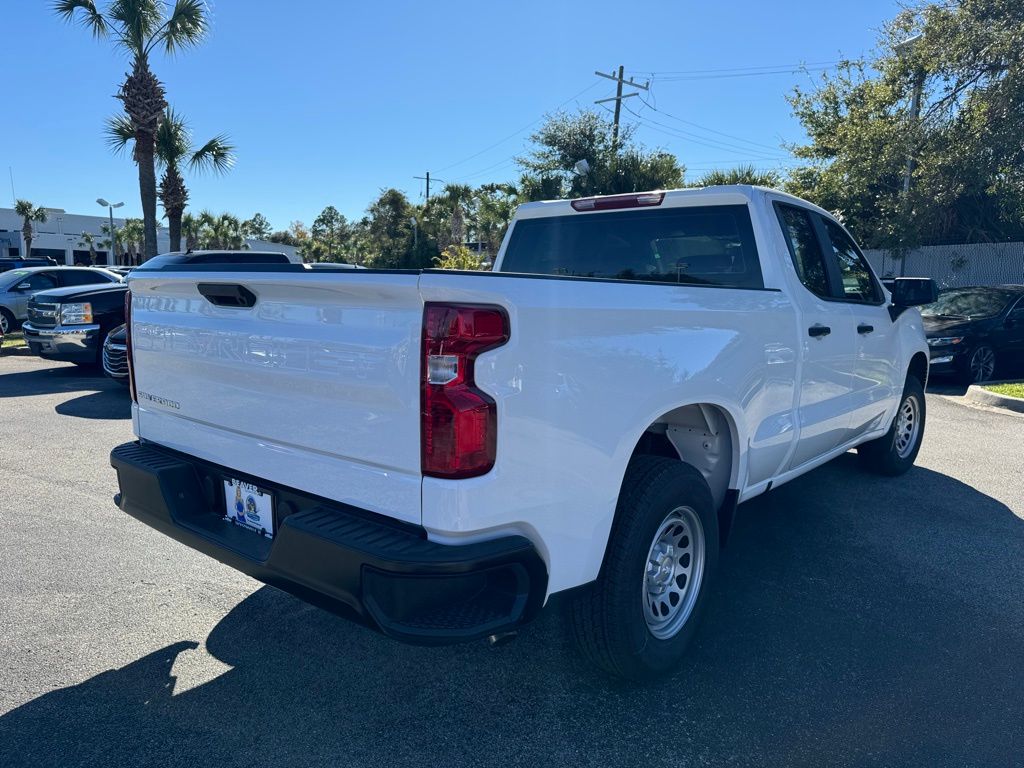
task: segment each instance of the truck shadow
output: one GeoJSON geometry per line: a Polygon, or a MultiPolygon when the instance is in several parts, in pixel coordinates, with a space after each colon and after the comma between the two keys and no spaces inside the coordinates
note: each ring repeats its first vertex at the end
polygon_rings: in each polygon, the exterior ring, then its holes
{"type": "Polygon", "coordinates": [[[105,376],[101,368],[84,368],[67,364],[57,364],[49,368],[0,374],[0,399],[53,394],[65,394],[84,392],[81,396],[61,402],[54,407],[58,414],[93,419],[127,419],[131,417],[131,406],[127,388],[105,376]]]}
{"type": "Polygon", "coordinates": [[[481,644],[431,649],[402,646],[265,586],[230,610],[205,639],[205,651],[232,668],[190,689],[171,670],[201,650],[198,638],[187,638],[74,686],[46,694],[0,717],[0,751],[7,765],[105,765],[157,763],[168,765],[470,765],[597,765],[772,764],[887,765],[1006,764],[1022,753],[1024,592],[1018,564],[1024,559],[1024,523],[1007,506],[947,476],[919,468],[897,481],[864,476],[850,454],[741,508],[733,539],[723,556],[715,594],[683,668],[672,678],[644,688],[607,680],[579,661],[569,639],[564,611],[548,610],[514,642],[494,649],[481,644]]]}

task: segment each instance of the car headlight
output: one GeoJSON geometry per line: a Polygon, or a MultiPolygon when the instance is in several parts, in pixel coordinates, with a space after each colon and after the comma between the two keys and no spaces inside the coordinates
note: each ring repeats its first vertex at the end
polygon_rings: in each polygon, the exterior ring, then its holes
{"type": "Polygon", "coordinates": [[[963,341],[963,337],[941,337],[939,338],[931,338],[927,339],[927,342],[930,347],[946,346],[959,344],[963,341]]]}
{"type": "Polygon", "coordinates": [[[73,303],[65,304],[61,307],[60,316],[60,325],[88,324],[93,322],[93,317],[91,303],[85,302],[83,303],[73,303]]]}

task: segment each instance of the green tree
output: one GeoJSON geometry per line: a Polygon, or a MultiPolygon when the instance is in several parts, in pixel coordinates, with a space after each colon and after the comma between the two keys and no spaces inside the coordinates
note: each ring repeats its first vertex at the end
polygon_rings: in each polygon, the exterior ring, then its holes
{"type": "Polygon", "coordinates": [[[156,223],[157,187],[155,157],[157,132],[166,107],[165,89],[150,68],[150,54],[159,47],[168,55],[197,44],[203,39],[208,29],[207,6],[203,0],[177,0],[172,4],[158,0],[112,0],[102,13],[93,0],[57,0],[52,6],[55,12],[67,21],[76,19],[97,38],[108,38],[131,58],[132,68],[116,96],[121,102],[134,134],[133,158],[138,167],[140,194],[144,225],[144,259],[151,258],[157,254],[156,223]]]}
{"type": "Polygon", "coordinates": [[[411,221],[414,210],[405,195],[397,189],[384,189],[378,198],[368,207],[363,246],[366,261],[371,265],[378,268],[417,268],[421,266],[414,250],[414,236],[411,221]]]}
{"type": "Polygon", "coordinates": [[[461,270],[483,270],[487,261],[486,257],[482,254],[472,251],[464,245],[449,245],[434,260],[435,265],[440,269],[461,270]]]}
{"type": "Polygon", "coordinates": [[[257,212],[249,219],[243,222],[243,229],[246,236],[256,239],[266,241],[271,237],[273,230],[269,221],[262,213],[257,212]]]}
{"type": "Polygon", "coordinates": [[[317,261],[336,261],[348,236],[349,228],[346,218],[333,206],[328,205],[315,219],[310,229],[311,247],[314,252],[314,256],[317,261]]]}
{"type": "Polygon", "coordinates": [[[34,236],[33,222],[40,223],[46,222],[47,218],[47,211],[41,206],[37,206],[30,201],[18,199],[15,203],[15,212],[17,216],[21,217],[23,222],[22,233],[25,244],[25,257],[31,257],[31,247],[34,236]]]}
{"type": "Polygon", "coordinates": [[[91,264],[96,264],[97,254],[96,249],[97,237],[93,233],[87,232],[82,232],[80,235],[80,239],[77,245],[80,248],[88,248],[90,261],[91,264]]]}
{"type": "Polygon", "coordinates": [[[954,3],[917,3],[904,9],[880,34],[877,57],[867,60],[845,62],[811,89],[795,89],[789,100],[811,141],[794,151],[807,162],[793,171],[786,188],[840,214],[866,244],[900,251],[924,242],[942,243],[999,240],[1024,237],[1024,112],[1024,5],[1017,0],[962,0],[954,3]],[[912,92],[918,82],[922,87],[922,110],[917,120],[911,112],[912,92]],[[908,193],[902,189],[908,158],[912,158],[912,178],[908,193]],[[899,45],[914,35],[920,35],[913,44],[899,45]]]}
{"type": "Polygon", "coordinates": [[[682,186],[684,170],[674,155],[663,151],[648,151],[633,140],[634,128],[628,125],[620,127],[617,151],[612,140],[612,124],[597,112],[585,110],[575,114],[559,113],[549,116],[542,127],[531,137],[532,147],[528,154],[517,159],[524,172],[518,185],[523,200],[533,200],[633,192],[682,186]],[[586,170],[578,170],[582,160],[586,170]]]}
{"type": "Polygon", "coordinates": [[[781,188],[783,180],[781,174],[773,170],[757,170],[751,165],[747,165],[725,170],[712,170],[705,173],[691,186],[700,187],[731,185],[753,185],[774,188],[781,188]]]}
{"type": "Polygon", "coordinates": [[[478,238],[483,244],[492,258],[497,253],[518,204],[519,193],[515,186],[507,184],[483,184],[476,192],[478,204],[477,212],[478,220],[478,238]]]}
{"type": "Polygon", "coordinates": [[[138,264],[142,259],[145,236],[145,227],[142,219],[134,218],[127,218],[119,231],[117,237],[123,248],[124,257],[128,264],[138,264]]]}
{"type": "Polygon", "coordinates": [[[197,247],[201,249],[222,250],[242,250],[248,248],[246,243],[241,219],[227,212],[216,215],[207,210],[200,212],[195,221],[198,225],[197,240],[197,247]]]}
{"type": "MultiPolygon", "coordinates": [[[[208,170],[218,174],[227,172],[233,165],[235,158],[235,149],[226,135],[219,134],[198,147],[193,144],[191,133],[183,117],[169,106],[164,115],[156,132],[156,157],[158,165],[163,171],[158,190],[158,195],[168,221],[170,251],[181,251],[182,219],[188,199],[188,192],[181,173],[184,165],[194,170],[208,170]]],[[[122,114],[109,119],[107,126],[108,143],[115,152],[120,152],[136,138],[131,119],[122,114]]]]}

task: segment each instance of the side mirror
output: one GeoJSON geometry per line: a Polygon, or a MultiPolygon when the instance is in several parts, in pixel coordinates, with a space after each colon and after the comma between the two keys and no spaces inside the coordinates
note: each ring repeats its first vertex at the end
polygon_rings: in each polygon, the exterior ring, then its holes
{"type": "Polygon", "coordinates": [[[895,278],[891,291],[893,306],[899,309],[930,304],[938,300],[938,290],[934,280],[927,278],[904,278],[895,278]]]}
{"type": "Polygon", "coordinates": [[[15,286],[14,290],[19,292],[26,291],[31,289],[31,282],[23,282],[15,286]]]}

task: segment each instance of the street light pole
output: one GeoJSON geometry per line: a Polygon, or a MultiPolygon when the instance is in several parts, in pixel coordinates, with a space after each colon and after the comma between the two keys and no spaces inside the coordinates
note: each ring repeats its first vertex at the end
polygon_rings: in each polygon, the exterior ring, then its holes
{"type": "Polygon", "coordinates": [[[112,212],[114,208],[118,208],[123,206],[124,202],[119,202],[115,204],[109,203],[105,198],[99,198],[95,201],[100,205],[108,208],[110,235],[110,254],[113,258],[113,262],[116,264],[117,255],[116,252],[116,232],[114,226],[112,212]]]}

